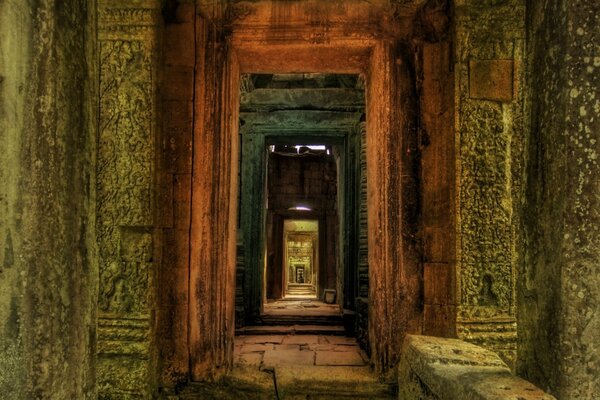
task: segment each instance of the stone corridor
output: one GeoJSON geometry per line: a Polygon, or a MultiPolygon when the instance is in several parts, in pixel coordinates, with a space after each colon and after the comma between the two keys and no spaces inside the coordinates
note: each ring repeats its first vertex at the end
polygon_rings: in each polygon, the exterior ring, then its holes
{"type": "Polygon", "coordinates": [[[322,399],[337,398],[591,400],[600,397],[600,0],[0,0],[0,399],[37,400],[322,399]],[[306,298],[282,303],[297,294],[306,298]]]}

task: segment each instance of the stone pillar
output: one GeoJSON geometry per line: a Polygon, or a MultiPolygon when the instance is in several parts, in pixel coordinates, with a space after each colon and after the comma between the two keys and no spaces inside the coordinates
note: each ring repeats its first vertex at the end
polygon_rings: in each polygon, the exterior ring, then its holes
{"type": "Polygon", "coordinates": [[[526,201],[523,214],[526,239],[522,244],[523,261],[519,279],[519,338],[518,373],[562,399],[597,399],[600,392],[600,241],[600,122],[600,110],[600,3],[581,0],[528,1],[527,89],[528,94],[526,106],[529,144],[526,201]]]}
{"type": "Polygon", "coordinates": [[[383,41],[376,44],[372,53],[367,89],[367,158],[368,228],[369,302],[369,337],[372,361],[379,372],[386,372],[398,362],[405,333],[421,333],[421,271],[416,238],[418,215],[416,200],[417,191],[414,172],[417,154],[415,117],[416,97],[413,77],[410,72],[410,53],[400,45],[383,41]]]}
{"type": "Polygon", "coordinates": [[[34,2],[0,1],[0,397],[8,399],[96,399],[94,375],[98,265],[96,260],[94,194],[94,160],[97,126],[97,72],[95,30],[96,12],[95,1],[42,0],[34,2]]]}
{"type": "Polygon", "coordinates": [[[513,367],[516,354],[516,323],[515,272],[517,257],[515,246],[520,215],[514,210],[520,206],[523,189],[522,181],[523,167],[522,156],[523,138],[522,115],[522,71],[524,20],[524,5],[522,0],[511,0],[494,5],[469,0],[455,2],[455,83],[456,87],[455,114],[457,150],[457,277],[458,295],[457,328],[458,337],[498,352],[513,367]]]}
{"type": "Polygon", "coordinates": [[[191,225],[189,337],[191,374],[194,380],[208,379],[224,373],[231,367],[233,359],[234,316],[235,300],[236,230],[237,221],[239,90],[239,73],[236,60],[219,28],[202,16],[197,16],[196,29],[196,60],[192,181],[192,208],[191,225]]]}
{"type": "Polygon", "coordinates": [[[454,91],[454,72],[452,66],[452,48],[449,41],[435,43],[421,43],[420,58],[422,78],[420,82],[421,136],[421,181],[422,195],[421,200],[422,216],[424,308],[423,323],[423,335],[454,337],[456,333],[456,282],[455,263],[456,259],[455,172],[454,91]]]}
{"type": "Polygon", "coordinates": [[[157,244],[155,232],[155,199],[156,122],[157,40],[161,1],[147,0],[128,5],[120,1],[105,0],[99,3],[100,114],[97,165],[97,231],[100,261],[97,379],[100,395],[110,397],[130,396],[149,397],[155,383],[153,319],[155,310],[154,289],[157,244]]]}
{"type": "Polygon", "coordinates": [[[162,385],[174,387],[178,382],[189,380],[189,353],[188,338],[189,316],[190,232],[191,212],[192,153],[194,109],[193,105],[194,91],[194,72],[196,60],[195,35],[196,11],[193,2],[181,2],[173,9],[164,10],[164,33],[162,43],[162,76],[160,80],[161,128],[160,153],[158,170],[157,223],[162,230],[160,264],[157,273],[159,285],[157,292],[157,342],[159,367],[162,385]]]}
{"type": "Polygon", "coordinates": [[[241,135],[242,155],[242,161],[240,177],[241,181],[240,210],[240,228],[243,239],[244,252],[243,307],[244,311],[242,324],[251,324],[259,318],[263,299],[264,246],[265,196],[265,186],[267,158],[265,135],[257,132],[243,130],[241,135]]]}

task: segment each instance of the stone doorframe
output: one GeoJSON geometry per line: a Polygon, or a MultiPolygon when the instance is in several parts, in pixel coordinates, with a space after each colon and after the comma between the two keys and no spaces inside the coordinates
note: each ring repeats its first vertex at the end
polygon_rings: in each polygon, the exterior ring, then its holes
{"type": "MultiPolygon", "coordinates": [[[[238,285],[242,286],[243,290],[237,290],[236,327],[256,323],[260,316],[265,295],[264,284],[264,275],[266,243],[264,226],[268,211],[258,206],[265,203],[265,177],[264,172],[267,165],[267,146],[277,144],[291,144],[306,141],[339,146],[344,153],[350,146],[348,141],[360,118],[360,112],[336,117],[335,113],[320,112],[321,116],[326,113],[334,119],[315,126],[300,127],[303,121],[286,127],[285,121],[247,121],[240,131],[243,160],[240,173],[241,187],[246,189],[240,195],[240,209],[242,213],[238,235],[239,246],[243,246],[244,267],[237,271],[238,285]]],[[[347,179],[343,169],[338,172],[342,180],[347,179]]],[[[344,252],[336,255],[344,259],[344,252]]],[[[348,216],[344,214],[344,221],[348,216]]],[[[346,163],[346,157],[342,158],[346,163]]]]}
{"type": "MultiPolygon", "coordinates": [[[[206,90],[214,79],[200,69],[196,79],[195,161],[193,174],[190,294],[190,333],[189,338],[192,379],[203,379],[208,372],[231,364],[234,330],[234,309],[237,185],[239,79],[241,73],[296,73],[301,72],[363,74],[366,78],[368,207],[369,231],[369,341],[373,363],[379,372],[395,364],[399,356],[401,342],[406,332],[421,332],[421,270],[418,246],[414,243],[416,224],[406,213],[416,214],[417,210],[407,211],[409,207],[416,207],[416,181],[412,173],[417,152],[415,139],[411,139],[411,116],[415,111],[408,94],[401,91],[415,84],[407,62],[403,62],[392,38],[376,38],[363,32],[359,37],[348,39],[346,34],[328,38],[325,44],[315,43],[314,39],[304,40],[314,34],[310,27],[291,38],[264,38],[265,31],[253,31],[242,25],[233,26],[232,33],[219,44],[214,54],[222,59],[222,70],[217,75],[224,83],[223,92],[216,95],[206,90]],[[222,121],[217,126],[213,118],[222,121]]],[[[206,57],[215,56],[201,48],[197,53],[206,57]]]]}

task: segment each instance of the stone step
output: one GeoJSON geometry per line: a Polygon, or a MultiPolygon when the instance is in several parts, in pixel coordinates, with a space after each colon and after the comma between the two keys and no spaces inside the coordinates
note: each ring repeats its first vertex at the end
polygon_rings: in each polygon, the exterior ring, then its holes
{"type": "Polygon", "coordinates": [[[251,368],[236,368],[228,375],[219,381],[211,383],[194,383],[187,386],[180,394],[166,397],[170,400],[207,400],[211,399],[234,400],[254,399],[259,400],[312,399],[331,400],[353,399],[376,400],[389,400],[397,398],[396,388],[380,382],[377,376],[367,367],[280,366],[269,369],[258,370],[251,368]]]}
{"type": "Polygon", "coordinates": [[[262,335],[285,334],[283,335],[292,334],[310,334],[333,335],[339,336],[345,334],[344,326],[338,325],[305,325],[298,324],[294,325],[273,325],[247,326],[236,330],[236,335],[262,335]]]}
{"type": "Polygon", "coordinates": [[[320,325],[331,326],[342,325],[343,321],[341,315],[306,315],[283,314],[279,315],[261,315],[261,324],[266,325],[320,325]]]}

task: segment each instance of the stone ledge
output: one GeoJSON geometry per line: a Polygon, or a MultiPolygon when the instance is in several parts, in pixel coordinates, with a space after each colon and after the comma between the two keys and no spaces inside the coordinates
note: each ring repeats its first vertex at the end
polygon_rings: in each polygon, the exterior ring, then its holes
{"type": "Polygon", "coordinates": [[[462,399],[483,400],[556,400],[553,396],[547,394],[532,384],[512,374],[509,368],[496,353],[457,339],[450,339],[424,336],[408,335],[405,340],[399,371],[399,399],[404,400],[420,399],[433,400],[458,400],[462,399]]]}

